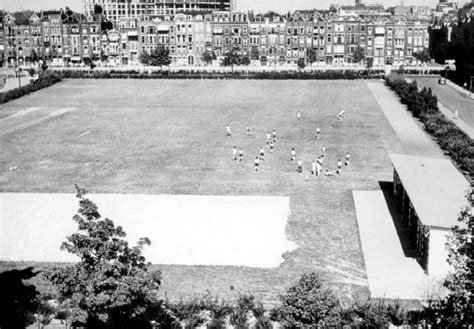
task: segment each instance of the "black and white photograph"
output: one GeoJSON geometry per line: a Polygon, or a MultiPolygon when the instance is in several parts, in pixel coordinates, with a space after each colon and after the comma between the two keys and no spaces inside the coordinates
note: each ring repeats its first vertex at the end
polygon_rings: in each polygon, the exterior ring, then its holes
{"type": "Polygon", "coordinates": [[[474,0],[0,0],[0,329],[155,329],[391,328],[474,329],[474,0]]]}

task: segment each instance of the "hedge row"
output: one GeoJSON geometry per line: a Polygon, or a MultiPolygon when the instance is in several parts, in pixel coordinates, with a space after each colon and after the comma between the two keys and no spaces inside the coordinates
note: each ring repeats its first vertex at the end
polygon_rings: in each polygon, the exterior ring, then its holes
{"type": "Polygon", "coordinates": [[[255,79],[260,80],[264,79],[281,80],[296,79],[300,80],[317,79],[323,79],[327,80],[336,79],[345,79],[349,80],[360,79],[379,79],[383,77],[382,72],[366,71],[368,70],[358,71],[353,71],[345,70],[337,71],[331,70],[306,72],[302,71],[282,71],[260,72],[212,72],[184,71],[184,70],[172,72],[166,71],[161,72],[157,71],[149,73],[141,73],[135,70],[123,71],[85,71],[65,70],[60,72],[62,78],[87,79],[179,79],[255,79]]]}
{"type": "Polygon", "coordinates": [[[474,141],[451,121],[440,112],[437,103],[437,99],[430,89],[423,88],[420,92],[415,81],[409,83],[403,77],[396,75],[392,75],[386,78],[387,85],[396,92],[400,98],[401,102],[406,105],[409,111],[423,123],[427,132],[434,137],[440,146],[463,171],[467,171],[473,178],[474,170],[474,141]]]}
{"type": "Polygon", "coordinates": [[[61,79],[60,75],[56,73],[45,73],[37,80],[27,85],[4,92],[0,94],[0,104],[2,104],[30,93],[50,86],[62,80],[61,79]]]}

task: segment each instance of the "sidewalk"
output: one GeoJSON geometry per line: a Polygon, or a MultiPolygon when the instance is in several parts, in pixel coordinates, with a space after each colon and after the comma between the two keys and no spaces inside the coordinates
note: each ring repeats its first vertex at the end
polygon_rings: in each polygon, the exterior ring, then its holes
{"type": "Polygon", "coordinates": [[[445,158],[438,145],[416,124],[415,120],[412,116],[400,102],[393,92],[386,87],[383,82],[379,81],[366,82],[369,89],[397,135],[402,146],[403,154],[415,155],[439,158],[445,158]]]}
{"type": "Polygon", "coordinates": [[[466,133],[471,139],[474,139],[474,128],[469,125],[463,120],[458,117],[456,117],[454,113],[442,104],[442,103],[438,102],[438,106],[441,112],[442,113],[450,120],[460,129],[466,133]]]}
{"type": "Polygon", "coordinates": [[[377,191],[353,191],[354,200],[361,243],[365,261],[370,293],[372,298],[409,299],[426,299],[429,289],[429,280],[416,260],[405,256],[382,190],[377,191]]]}
{"type": "MultiPolygon", "coordinates": [[[[8,78],[7,77],[5,87],[4,85],[2,89],[0,86],[0,93],[6,92],[19,87],[19,79],[17,78],[8,78]]],[[[28,77],[21,77],[21,86],[25,86],[29,84],[30,82],[30,78],[28,77]]]]}

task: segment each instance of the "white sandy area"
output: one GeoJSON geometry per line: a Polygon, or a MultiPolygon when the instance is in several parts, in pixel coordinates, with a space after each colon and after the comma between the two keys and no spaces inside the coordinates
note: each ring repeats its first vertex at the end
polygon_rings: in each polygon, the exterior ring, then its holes
{"type": "MultiPolygon", "coordinates": [[[[277,267],[283,261],[282,253],[296,249],[296,244],[287,240],[285,230],[288,217],[290,213],[289,197],[249,196],[198,196],[103,194],[90,194],[89,198],[96,203],[102,216],[112,219],[116,225],[121,225],[127,234],[127,240],[134,246],[139,237],[149,237],[153,244],[145,248],[144,254],[148,260],[155,264],[215,265],[231,265],[255,267],[277,267]]],[[[77,225],[72,219],[78,209],[78,200],[71,194],[2,193],[0,197],[0,260],[9,261],[78,261],[75,256],[58,249],[66,236],[77,231],[77,225]]]]}

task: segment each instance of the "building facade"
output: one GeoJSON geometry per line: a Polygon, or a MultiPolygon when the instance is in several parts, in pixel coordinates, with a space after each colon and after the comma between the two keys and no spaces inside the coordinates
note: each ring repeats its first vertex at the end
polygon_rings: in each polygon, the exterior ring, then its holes
{"type": "Polygon", "coordinates": [[[173,64],[181,66],[207,65],[202,59],[205,52],[214,53],[220,60],[228,51],[235,51],[242,56],[248,56],[252,65],[295,65],[303,59],[307,65],[342,65],[360,63],[357,53],[363,52],[365,58],[373,58],[375,66],[389,63],[400,65],[413,63],[413,54],[427,48],[429,44],[428,22],[420,20],[408,20],[379,18],[373,19],[356,15],[323,14],[314,11],[297,11],[290,15],[280,15],[272,12],[255,15],[251,12],[221,11],[195,11],[181,12],[175,15],[146,15],[120,18],[116,27],[102,31],[101,15],[87,16],[61,12],[45,12],[33,15],[27,22],[17,22],[14,16],[7,14],[3,20],[3,53],[9,65],[26,64],[44,59],[55,65],[76,64],[99,60],[113,64],[140,64],[140,54],[150,52],[159,45],[163,45],[169,49],[173,64]]]}
{"type": "Polygon", "coordinates": [[[94,13],[94,5],[101,5],[104,14],[112,23],[117,24],[121,18],[136,17],[151,15],[175,15],[181,12],[212,11],[229,11],[234,10],[234,0],[132,0],[128,1],[122,0],[82,0],[83,12],[86,16],[92,16],[94,13]]]}

